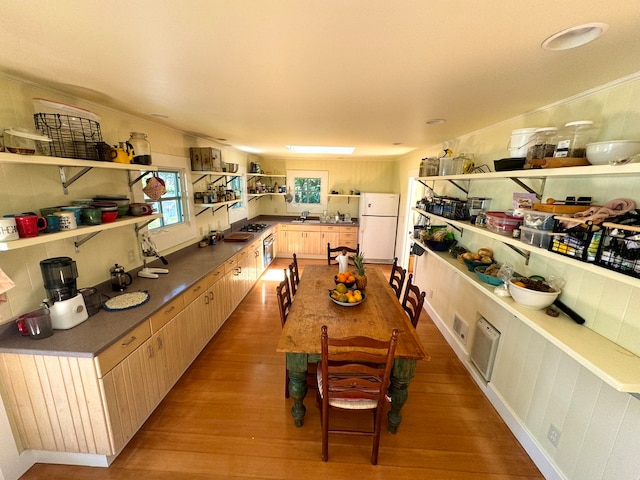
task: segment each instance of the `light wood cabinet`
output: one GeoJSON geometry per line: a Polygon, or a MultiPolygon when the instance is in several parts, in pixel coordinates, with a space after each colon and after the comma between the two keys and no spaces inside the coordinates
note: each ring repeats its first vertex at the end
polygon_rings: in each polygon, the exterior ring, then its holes
{"type": "Polygon", "coordinates": [[[358,241],[358,227],[327,224],[280,224],[279,237],[281,241],[279,245],[279,252],[289,256],[293,254],[307,258],[324,258],[326,255],[328,243],[334,246],[346,246],[356,248],[358,241]]]}
{"type": "Polygon", "coordinates": [[[113,456],[119,453],[229,316],[262,272],[261,240],[253,243],[177,297],[95,357],[75,357],[0,353],[0,388],[18,448],[50,451],[113,456]]]}

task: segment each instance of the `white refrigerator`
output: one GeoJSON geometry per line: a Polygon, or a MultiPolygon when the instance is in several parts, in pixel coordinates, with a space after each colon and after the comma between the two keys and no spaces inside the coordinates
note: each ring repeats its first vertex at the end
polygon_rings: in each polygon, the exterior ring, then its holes
{"type": "Polygon", "coordinates": [[[359,241],[360,251],[364,254],[366,263],[393,263],[395,251],[399,205],[399,195],[387,193],[361,193],[359,204],[359,241]]]}

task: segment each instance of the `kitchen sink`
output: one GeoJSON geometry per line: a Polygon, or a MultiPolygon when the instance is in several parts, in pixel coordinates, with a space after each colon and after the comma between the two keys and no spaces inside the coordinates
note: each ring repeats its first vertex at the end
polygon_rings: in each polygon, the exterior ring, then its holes
{"type": "Polygon", "coordinates": [[[291,223],[297,223],[314,224],[319,224],[320,222],[320,220],[306,220],[294,219],[296,220],[292,220],[291,223]]]}

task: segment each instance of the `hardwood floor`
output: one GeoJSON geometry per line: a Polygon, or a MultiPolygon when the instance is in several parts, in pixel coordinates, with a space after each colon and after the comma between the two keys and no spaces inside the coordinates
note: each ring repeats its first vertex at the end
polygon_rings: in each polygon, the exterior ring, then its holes
{"type": "MultiPolygon", "coordinates": [[[[274,288],[290,260],[279,259],[275,261],[109,469],[42,464],[35,465],[21,478],[25,480],[56,479],[74,480],[209,479],[335,479],[351,478],[386,479],[445,479],[450,480],[539,479],[543,477],[471,378],[424,311],[417,329],[422,341],[432,358],[418,363],[417,374],[409,387],[409,398],[402,411],[404,421],[395,436],[382,429],[378,466],[370,465],[370,438],[330,436],[328,464],[321,461],[321,439],[319,415],[312,394],[305,402],[307,412],[303,428],[294,427],[290,412],[292,400],[283,398],[284,356],[274,351],[281,330],[274,288]]],[[[299,260],[301,271],[309,261],[299,260]]],[[[390,266],[381,266],[389,274],[390,266]]]]}

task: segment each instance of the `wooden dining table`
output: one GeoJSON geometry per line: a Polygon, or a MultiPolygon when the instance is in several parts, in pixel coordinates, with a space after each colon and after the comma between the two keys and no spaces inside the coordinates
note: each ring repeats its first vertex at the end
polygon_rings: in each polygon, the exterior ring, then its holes
{"type": "Polygon", "coordinates": [[[376,266],[367,266],[366,271],[368,283],[364,291],[365,297],[363,302],[353,306],[345,306],[334,303],[328,293],[335,287],[334,276],[338,271],[337,265],[306,265],[304,269],[292,305],[277,346],[277,351],[286,353],[286,367],[290,376],[289,393],[294,402],[291,411],[295,426],[302,427],[306,410],[303,402],[307,392],[307,364],[319,362],[321,350],[321,327],[326,324],[330,337],[367,336],[388,341],[394,328],[398,328],[399,334],[389,392],[392,405],[388,414],[388,430],[395,434],[402,420],[400,412],[408,397],[408,388],[411,380],[415,375],[417,361],[430,358],[383,272],[376,266]]]}

